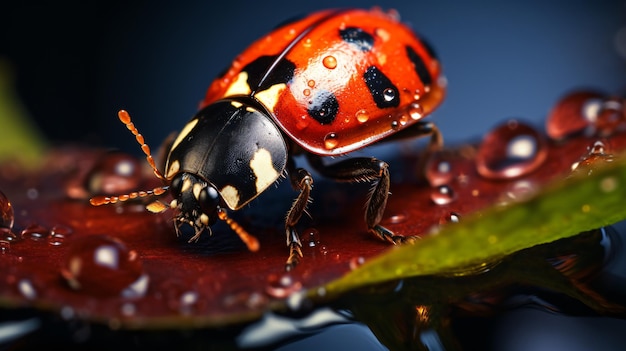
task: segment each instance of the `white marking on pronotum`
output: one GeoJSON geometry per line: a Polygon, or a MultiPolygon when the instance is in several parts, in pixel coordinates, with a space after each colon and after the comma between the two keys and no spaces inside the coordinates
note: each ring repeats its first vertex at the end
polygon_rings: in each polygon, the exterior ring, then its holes
{"type": "Polygon", "coordinates": [[[173,143],[170,149],[171,150],[172,150],[176,149],[178,145],[182,142],[184,138],[188,136],[188,135],[198,123],[198,118],[195,118],[186,124],[181,131],[173,143]]]}
{"type": "Polygon", "coordinates": [[[221,195],[223,199],[229,207],[230,208],[234,210],[238,208],[238,206],[240,199],[239,192],[234,186],[230,185],[225,185],[220,191],[220,195],[221,195]]]}

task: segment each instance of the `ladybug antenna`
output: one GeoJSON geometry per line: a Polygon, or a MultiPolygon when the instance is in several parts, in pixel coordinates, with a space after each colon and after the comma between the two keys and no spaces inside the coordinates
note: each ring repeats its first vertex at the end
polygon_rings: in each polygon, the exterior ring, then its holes
{"type": "Polygon", "coordinates": [[[134,125],[129,114],[126,110],[120,110],[118,113],[118,117],[120,120],[135,137],[138,144],[140,145],[143,152],[146,156],[147,161],[151,167],[156,177],[162,180],[166,180],[162,173],[158,169],[153,158],[149,146],[145,142],[144,137],[142,136],[134,125]]]}
{"type": "MultiPolygon", "coordinates": [[[[156,177],[164,181],[167,180],[157,168],[149,147],[142,136],[134,125],[128,112],[124,110],[120,110],[118,113],[118,117],[120,120],[135,137],[137,142],[139,143],[143,152],[146,156],[146,158],[156,177]]],[[[160,196],[168,190],[169,186],[161,186],[151,190],[134,192],[127,194],[115,196],[97,196],[90,199],[90,203],[95,206],[118,203],[116,202],[123,202],[131,199],[140,198],[151,196],[160,196]]],[[[165,206],[158,206],[159,202],[153,202],[148,209],[152,212],[160,212],[166,208],[165,206]]]]}
{"type": "Polygon", "coordinates": [[[257,252],[260,246],[258,240],[232,219],[228,217],[225,210],[219,208],[218,214],[219,219],[224,220],[228,226],[235,232],[246,245],[249,250],[253,252],[257,252]]]}

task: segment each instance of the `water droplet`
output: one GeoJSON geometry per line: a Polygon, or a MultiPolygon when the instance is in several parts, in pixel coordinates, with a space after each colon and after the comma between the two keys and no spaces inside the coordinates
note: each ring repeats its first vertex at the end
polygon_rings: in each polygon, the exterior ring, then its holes
{"type": "Polygon", "coordinates": [[[72,235],[73,232],[71,228],[60,225],[56,225],[58,226],[53,226],[50,232],[48,239],[49,244],[54,246],[58,246],[62,244],[68,237],[72,235]]]}
{"type": "Polygon", "coordinates": [[[0,253],[4,254],[5,253],[9,252],[11,245],[11,243],[18,241],[18,237],[8,228],[0,228],[0,253]]]}
{"type": "Polygon", "coordinates": [[[440,218],[439,224],[442,225],[450,223],[456,223],[460,222],[461,215],[456,212],[448,212],[440,218]]]}
{"type": "Polygon", "coordinates": [[[390,33],[385,29],[380,27],[375,29],[375,35],[379,37],[383,42],[387,42],[390,38],[390,33]]]}
{"type": "Polygon", "coordinates": [[[198,310],[202,302],[202,301],[198,292],[192,289],[182,282],[169,280],[162,284],[162,288],[159,290],[164,292],[167,304],[169,308],[181,314],[188,315],[198,310]]]}
{"type": "Polygon", "coordinates": [[[390,88],[386,88],[383,92],[383,99],[387,102],[393,101],[396,97],[396,93],[394,89],[390,88]]]}
{"type": "Polygon", "coordinates": [[[431,186],[439,186],[449,184],[453,177],[452,167],[450,162],[446,161],[440,153],[436,153],[431,156],[428,163],[425,176],[431,186]]]}
{"type": "Polygon", "coordinates": [[[291,275],[287,274],[279,275],[273,274],[268,277],[268,284],[265,290],[268,295],[275,298],[285,298],[302,288],[302,284],[298,281],[294,279],[291,275]]]}
{"type": "Polygon", "coordinates": [[[538,168],[545,160],[547,156],[547,143],[543,136],[533,128],[523,123],[513,120],[495,129],[485,136],[478,150],[476,158],[476,165],[478,173],[485,178],[494,179],[509,179],[529,174],[538,168]]]}
{"type": "Polygon", "coordinates": [[[322,61],[323,65],[328,69],[333,69],[337,67],[337,61],[335,57],[330,55],[325,57],[324,57],[322,61]]]}
{"type": "Polygon", "coordinates": [[[367,122],[369,118],[369,115],[365,109],[361,109],[355,113],[355,116],[358,122],[363,123],[367,122]]]}
{"type": "Polygon", "coordinates": [[[365,263],[365,258],[361,256],[357,256],[359,257],[353,257],[349,262],[349,266],[351,270],[355,270],[356,269],[364,263],[365,263]]]}
{"type": "Polygon", "coordinates": [[[395,130],[399,128],[400,127],[400,123],[396,120],[393,120],[391,123],[391,128],[395,130]]]}
{"type": "Polygon", "coordinates": [[[313,247],[317,246],[320,242],[320,237],[319,232],[317,229],[313,228],[309,228],[302,233],[304,233],[303,237],[305,242],[309,247],[313,247]]]}
{"type": "Polygon", "coordinates": [[[14,222],[14,211],[11,203],[6,195],[1,191],[0,192],[0,228],[5,228],[12,229],[14,222]]]}
{"type": "Polygon", "coordinates": [[[581,157],[581,159],[573,164],[571,168],[574,175],[585,171],[587,175],[591,175],[595,167],[600,164],[608,162],[613,162],[615,156],[609,151],[610,149],[608,141],[597,141],[587,148],[587,154],[581,157]]]}
{"type": "Polygon", "coordinates": [[[338,137],[336,133],[328,133],[324,138],[324,144],[325,148],[330,150],[335,148],[339,143],[338,137]]]}
{"type": "Polygon", "coordinates": [[[140,187],[143,178],[139,161],[133,156],[120,152],[108,152],[98,160],[86,177],[86,186],[89,194],[96,194],[115,195],[132,191],[140,187]]]}
{"type": "Polygon", "coordinates": [[[296,122],[296,128],[299,128],[297,129],[302,130],[308,127],[309,123],[309,120],[306,115],[302,115],[296,122]]]}
{"type": "Polygon", "coordinates": [[[553,108],[550,112],[546,120],[546,132],[550,138],[559,140],[583,131],[597,120],[598,113],[600,108],[603,95],[598,92],[586,91],[577,91],[569,94],[562,98],[553,108]]]}
{"type": "Polygon", "coordinates": [[[316,83],[315,80],[309,80],[308,79],[307,84],[310,88],[314,88],[316,83]]]}
{"type": "Polygon", "coordinates": [[[24,239],[29,239],[37,241],[42,240],[48,237],[50,233],[48,229],[40,225],[36,224],[31,224],[21,231],[21,237],[24,239]]]}
{"type": "Polygon", "coordinates": [[[400,125],[400,126],[404,126],[408,123],[409,119],[409,117],[405,114],[401,114],[398,121],[400,125]]]}
{"type": "Polygon", "coordinates": [[[129,250],[123,242],[118,239],[103,235],[95,235],[73,239],[70,244],[68,252],[62,265],[61,274],[71,288],[93,295],[118,295],[134,297],[143,293],[147,290],[147,277],[143,272],[142,263],[135,251],[129,250]]]}
{"type": "Polygon", "coordinates": [[[309,48],[312,46],[312,40],[310,38],[306,38],[305,40],[304,38],[303,45],[304,47],[309,48]]]}
{"type": "Polygon", "coordinates": [[[410,116],[413,120],[417,120],[421,119],[424,115],[423,107],[419,104],[414,102],[410,104],[408,112],[410,116]]]}
{"type": "Polygon", "coordinates": [[[432,190],[430,195],[431,199],[435,204],[440,205],[446,205],[452,202],[456,199],[456,193],[447,185],[443,185],[436,187],[432,190]]]}

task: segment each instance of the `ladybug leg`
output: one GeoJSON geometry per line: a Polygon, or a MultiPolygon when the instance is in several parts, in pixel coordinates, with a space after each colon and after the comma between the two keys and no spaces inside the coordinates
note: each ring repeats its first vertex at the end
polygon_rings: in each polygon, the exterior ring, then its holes
{"type": "Polygon", "coordinates": [[[420,121],[415,124],[397,133],[392,135],[384,140],[385,142],[412,139],[426,136],[430,136],[428,144],[424,153],[420,158],[417,165],[417,172],[418,180],[425,181],[426,168],[429,160],[433,154],[442,149],[443,145],[443,138],[441,133],[434,123],[427,121],[420,121]]]}
{"type": "Polygon", "coordinates": [[[386,240],[394,244],[398,244],[404,242],[407,238],[403,236],[394,234],[392,231],[380,225],[388,199],[390,184],[390,177],[387,163],[375,158],[352,158],[328,165],[324,164],[321,158],[313,155],[309,155],[309,161],[314,168],[324,176],[340,181],[349,182],[369,182],[373,183],[373,187],[369,195],[366,206],[365,219],[369,231],[381,239],[386,240]]]}
{"type": "Polygon", "coordinates": [[[286,269],[290,270],[296,266],[303,255],[301,251],[302,245],[297,231],[295,227],[300,219],[303,213],[306,213],[306,207],[311,200],[310,193],[312,189],[313,181],[311,174],[304,169],[300,168],[296,169],[293,161],[291,158],[288,162],[288,167],[291,184],[293,188],[300,191],[300,193],[293,203],[289,211],[287,212],[285,224],[287,244],[289,248],[289,256],[286,263],[286,269]]]}

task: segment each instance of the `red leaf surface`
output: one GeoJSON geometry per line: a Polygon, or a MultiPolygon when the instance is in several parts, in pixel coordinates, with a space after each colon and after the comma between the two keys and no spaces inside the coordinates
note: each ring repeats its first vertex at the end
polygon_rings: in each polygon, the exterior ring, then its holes
{"type": "MultiPolygon", "coordinates": [[[[317,178],[311,208],[312,218],[303,220],[301,234],[304,258],[294,270],[286,273],[284,265],[287,256],[282,219],[295,194],[286,182],[262,195],[247,208],[230,216],[260,240],[261,249],[250,253],[224,223],[218,224],[211,235],[203,234],[198,243],[188,243],[190,232],[177,236],[171,221],[172,213],[150,214],[141,201],[98,207],[89,205],[88,197],[96,193],[116,194],[159,186],[149,172],[139,171],[142,162],[128,155],[80,146],[68,146],[50,151],[41,169],[30,173],[11,163],[2,164],[0,187],[5,196],[2,200],[2,230],[0,240],[0,301],[7,307],[34,306],[118,326],[150,327],[169,326],[217,326],[250,321],[269,309],[282,307],[296,291],[315,288],[359,267],[364,261],[388,249],[390,245],[367,233],[363,217],[363,207],[369,184],[337,184],[317,178]]],[[[549,130],[558,130],[559,140],[551,139],[542,131],[518,121],[509,121],[496,128],[479,143],[446,149],[433,156],[428,165],[425,180],[419,182],[415,172],[420,154],[408,151],[390,161],[393,182],[383,224],[397,234],[424,236],[436,231],[437,227],[494,204],[516,201],[540,190],[542,184],[569,175],[573,169],[587,171],[584,165],[611,161],[611,154],[626,149],[626,137],[623,132],[623,110],[615,112],[615,103],[596,110],[597,120],[583,120],[579,113],[569,129],[567,114],[588,95],[573,94],[558,105],[548,121],[549,130]]],[[[619,101],[608,97],[604,101],[619,101]]]]}

